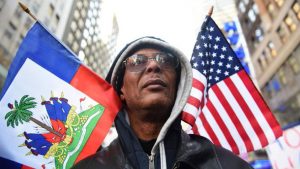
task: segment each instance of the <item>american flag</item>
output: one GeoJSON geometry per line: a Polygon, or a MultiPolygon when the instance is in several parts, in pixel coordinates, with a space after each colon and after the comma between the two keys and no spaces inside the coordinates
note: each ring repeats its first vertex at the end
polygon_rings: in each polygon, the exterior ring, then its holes
{"type": "Polygon", "coordinates": [[[210,16],[207,16],[198,35],[197,39],[191,59],[191,63],[193,70],[193,85],[189,99],[183,111],[182,119],[186,122],[191,125],[189,133],[201,135],[211,140],[214,144],[223,146],[237,154],[248,152],[259,149],[271,143],[283,134],[280,126],[267,105],[244,69],[239,60],[224,36],[221,31],[210,16]]]}

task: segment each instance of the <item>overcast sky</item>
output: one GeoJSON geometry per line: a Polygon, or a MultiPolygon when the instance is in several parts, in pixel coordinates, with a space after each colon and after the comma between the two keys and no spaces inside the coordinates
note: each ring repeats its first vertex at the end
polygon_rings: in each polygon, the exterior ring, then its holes
{"type": "Polygon", "coordinates": [[[213,4],[214,8],[213,18],[221,28],[222,26],[221,22],[232,20],[236,12],[235,11],[233,0],[108,0],[112,9],[116,12],[117,17],[120,30],[119,35],[119,40],[117,50],[118,51],[127,43],[140,37],[145,36],[155,36],[165,40],[178,48],[190,58],[197,35],[205,16],[208,12],[209,9],[213,4]]]}
{"type": "Polygon", "coordinates": [[[118,51],[127,43],[140,37],[145,36],[155,36],[163,39],[180,49],[183,52],[190,58],[197,34],[199,30],[204,18],[214,1],[210,0],[125,0],[112,0],[112,4],[117,16],[119,27],[120,28],[118,46],[118,51]]]}

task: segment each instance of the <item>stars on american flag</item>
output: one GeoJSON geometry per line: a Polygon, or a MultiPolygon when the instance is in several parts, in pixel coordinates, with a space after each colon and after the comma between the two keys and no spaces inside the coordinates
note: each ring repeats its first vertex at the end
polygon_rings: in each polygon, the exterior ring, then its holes
{"type": "Polygon", "coordinates": [[[233,58],[232,50],[229,50],[231,46],[227,46],[228,43],[223,41],[227,39],[221,37],[223,36],[219,30],[212,26],[208,26],[210,27],[205,27],[201,34],[198,37],[197,42],[195,46],[195,50],[197,50],[198,55],[192,57],[191,61],[193,68],[197,69],[201,73],[205,75],[208,80],[208,86],[211,86],[216,83],[226,78],[236,72],[240,70],[242,67],[238,61],[233,58]]]}

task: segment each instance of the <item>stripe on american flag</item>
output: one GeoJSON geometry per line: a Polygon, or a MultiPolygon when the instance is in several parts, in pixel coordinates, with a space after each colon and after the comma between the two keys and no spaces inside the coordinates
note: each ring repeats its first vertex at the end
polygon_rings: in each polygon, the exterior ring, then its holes
{"type": "MultiPolygon", "coordinates": [[[[213,142],[237,153],[251,151],[259,148],[266,143],[270,143],[267,139],[271,140],[275,138],[271,131],[272,130],[265,119],[256,102],[261,101],[261,97],[257,98],[253,98],[246,86],[242,80],[248,80],[244,76],[247,74],[242,69],[240,72],[211,87],[208,93],[209,99],[203,109],[203,112],[199,116],[204,124],[204,127],[200,120],[196,120],[197,131],[202,135],[206,135],[209,139],[213,138],[213,142]],[[256,133],[270,133],[267,137],[264,135],[256,133]],[[253,129],[259,130],[257,132],[253,129]]],[[[193,104],[189,104],[189,110],[198,110],[193,104]]]]}
{"type": "Polygon", "coordinates": [[[205,87],[207,82],[206,78],[198,70],[194,69],[193,70],[193,79],[191,93],[189,97],[186,105],[183,110],[182,115],[183,113],[183,119],[189,124],[194,124],[196,119],[200,113],[201,109],[204,106],[205,98],[204,96],[206,95],[205,91],[205,87]]]}

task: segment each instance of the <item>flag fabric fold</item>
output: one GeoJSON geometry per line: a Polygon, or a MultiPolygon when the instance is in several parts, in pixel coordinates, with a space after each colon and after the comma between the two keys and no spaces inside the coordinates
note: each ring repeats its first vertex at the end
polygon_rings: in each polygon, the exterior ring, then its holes
{"type": "Polygon", "coordinates": [[[215,144],[220,145],[232,151],[237,154],[248,152],[259,149],[271,143],[283,134],[280,126],[267,105],[261,95],[248,75],[245,71],[239,60],[224,36],[221,31],[210,16],[207,16],[198,35],[191,59],[191,63],[193,70],[193,80],[191,93],[187,103],[183,111],[182,120],[191,126],[187,132],[204,136],[211,140],[215,144]]]}
{"type": "Polygon", "coordinates": [[[0,140],[0,157],[34,168],[69,168],[78,161],[96,152],[104,139],[111,126],[116,115],[120,108],[121,103],[112,86],[88,68],[81,63],[73,53],[50,33],[37,21],[29,31],[21,44],[17,53],[11,65],[3,88],[0,97],[0,140]]]}

